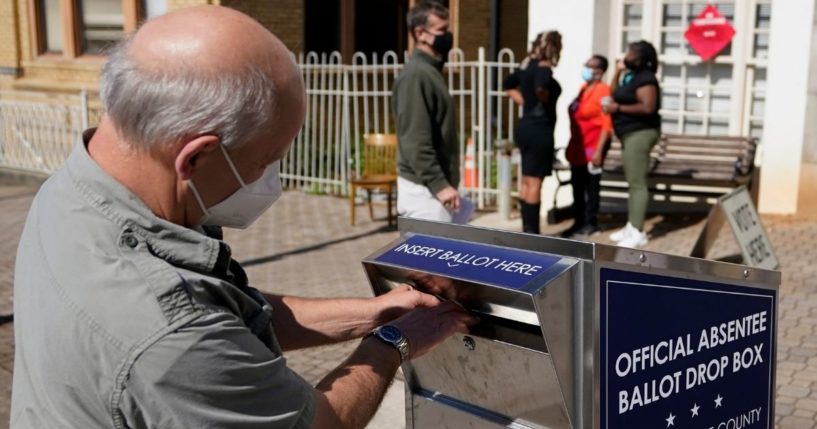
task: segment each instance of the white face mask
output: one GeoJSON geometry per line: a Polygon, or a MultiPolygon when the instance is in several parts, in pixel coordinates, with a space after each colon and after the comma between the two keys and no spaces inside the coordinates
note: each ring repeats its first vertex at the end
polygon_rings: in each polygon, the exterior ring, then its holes
{"type": "Polygon", "coordinates": [[[222,201],[209,208],[205,207],[198,191],[191,180],[190,187],[204,215],[199,223],[203,225],[220,226],[233,228],[244,229],[250,225],[276,201],[282,195],[282,188],[279,175],[280,160],[270,164],[259,179],[249,184],[245,184],[224,147],[219,145],[235,177],[241,185],[239,189],[222,201]]]}

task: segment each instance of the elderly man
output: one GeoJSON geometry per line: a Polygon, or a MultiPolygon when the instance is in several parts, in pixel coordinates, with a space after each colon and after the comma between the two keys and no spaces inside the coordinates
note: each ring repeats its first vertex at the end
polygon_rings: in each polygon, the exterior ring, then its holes
{"type": "Polygon", "coordinates": [[[31,208],[19,247],[15,277],[15,362],[11,414],[12,428],[144,428],[219,427],[252,428],[363,427],[374,413],[401,361],[421,356],[455,331],[465,331],[474,320],[455,306],[406,287],[373,299],[316,300],[266,295],[249,286],[247,276],[220,238],[221,226],[246,228],[280,196],[278,164],[298,132],[305,114],[304,90],[300,75],[281,42],[249,17],[229,9],[211,6],[187,9],[150,21],[112,53],[102,75],[101,95],[107,111],[97,130],[88,130],[63,167],[43,185],[31,208]],[[314,388],[287,367],[281,351],[359,338],[371,332],[345,362],[314,388]]]}

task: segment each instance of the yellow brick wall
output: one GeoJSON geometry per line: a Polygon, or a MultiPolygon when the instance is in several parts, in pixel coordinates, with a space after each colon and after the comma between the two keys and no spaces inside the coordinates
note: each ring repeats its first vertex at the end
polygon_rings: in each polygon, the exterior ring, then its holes
{"type": "MultiPolygon", "coordinates": [[[[98,88],[98,78],[104,59],[94,58],[65,59],[59,56],[32,56],[32,42],[29,29],[29,0],[0,0],[0,67],[10,69],[21,68],[20,76],[16,77],[0,73],[0,88],[9,88],[51,91],[76,90],[84,88],[94,90],[98,88]]],[[[299,52],[303,45],[303,0],[168,0],[168,10],[175,10],[192,6],[208,4],[220,4],[238,9],[255,18],[281,38],[284,43],[295,52],[299,52]]]]}
{"type": "Polygon", "coordinates": [[[204,5],[219,5],[221,1],[217,0],[167,0],[168,4],[168,11],[171,11],[193,6],[204,5]]]}
{"type": "Polygon", "coordinates": [[[28,0],[16,0],[16,15],[17,31],[16,35],[19,46],[20,61],[31,59],[31,44],[29,30],[29,23],[28,19],[29,13],[29,5],[28,0]]]}
{"type": "Polygon", "coordinates": [[[19,44],[17,35],[18,29],[16,14],[16,5],[15,0],[0,0],[0,75],[5,75],[19,67],[19,44]]]}

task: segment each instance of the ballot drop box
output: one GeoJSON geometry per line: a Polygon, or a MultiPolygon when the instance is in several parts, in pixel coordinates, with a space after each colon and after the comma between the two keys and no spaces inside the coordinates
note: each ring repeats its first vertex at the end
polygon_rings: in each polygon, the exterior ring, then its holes
{"type": "Polygon", "coordinates": [[[732,264],[556,238],[400,218],[400,237],[362,261],[375,294],[380,295],[403,283],[457,304],[480,318],[467,335],[456,334],[428,354],[404,364],[407,428],[653,428],[748,429],[773,427],[779,272],[732,264]]]}

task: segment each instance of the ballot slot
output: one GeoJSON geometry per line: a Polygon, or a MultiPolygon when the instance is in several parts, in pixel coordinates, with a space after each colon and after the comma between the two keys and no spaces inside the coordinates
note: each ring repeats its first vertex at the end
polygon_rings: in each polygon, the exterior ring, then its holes
{"type": "Polygon", "coordinates": [[[471,282],[446,278],[429,273],[388,266],[372,266],[370,274],[380,286],[381,294],[406,283],[418,290],[437,296],[442,301],[452,301],[479,318],[479,322],[470,328],[470,335],[522,347],[547,354],[547,346],[535,312],[533,301],[528,295],[515,293],[471,282]]]}

